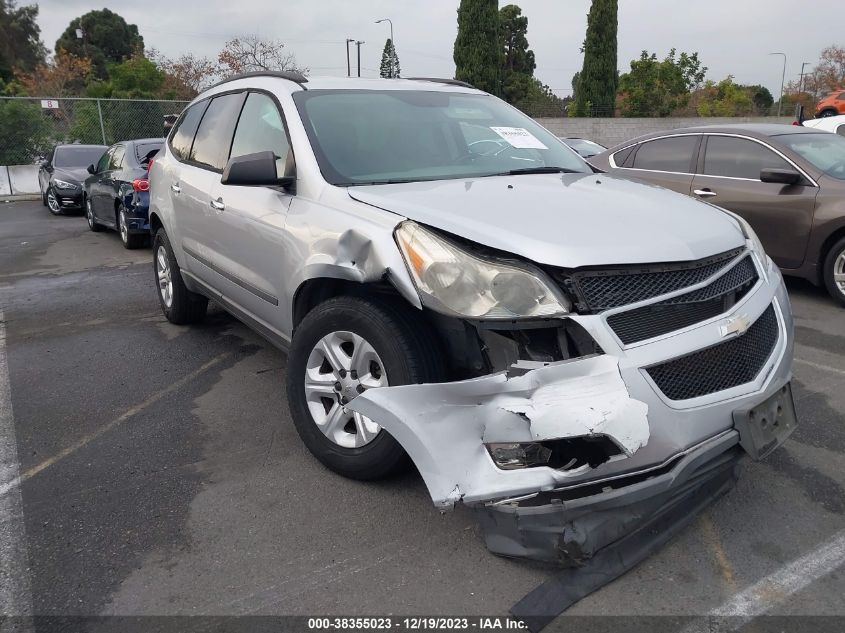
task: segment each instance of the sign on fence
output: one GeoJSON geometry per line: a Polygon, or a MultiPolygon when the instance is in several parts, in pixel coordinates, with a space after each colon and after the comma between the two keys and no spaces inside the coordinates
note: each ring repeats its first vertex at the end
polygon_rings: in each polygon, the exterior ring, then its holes
{"type": "Polygon", "coordinates": [[[59,109],[59,104],[58,100],[41,100],[41,105],[42,109],[59,109]]]}

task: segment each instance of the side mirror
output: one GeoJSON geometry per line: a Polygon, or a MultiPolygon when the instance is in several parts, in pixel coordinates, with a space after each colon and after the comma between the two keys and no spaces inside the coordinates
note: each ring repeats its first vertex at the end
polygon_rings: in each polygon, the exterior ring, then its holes
{"type": "Polygon", "coordinates": [[[87,172],[92,175],[96,174],[96,167],[92,164],[90,164],[87,168],[87,172]]]}
{"type": "Polygon", "coordinates": [[[770,168],[761,170],[760,180],[765,183],[771,183],[789,185],[793,185],[799,182],[802,178],[801,174],[795,170],[789,169],[770,168]]]}
{"type": "Polygon", "coordinates": [[[294,176],[278,178],[276,168],[276,155],[271,151],[264,151],[231,158],[225,168],[221,180],[221,184],[228,185],[253,186],[276,186],[291,187],[295,182],[294,176]]]}

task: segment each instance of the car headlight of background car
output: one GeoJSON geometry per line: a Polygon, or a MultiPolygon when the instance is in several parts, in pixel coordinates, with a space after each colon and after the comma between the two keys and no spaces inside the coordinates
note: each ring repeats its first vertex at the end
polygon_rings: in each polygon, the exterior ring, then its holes
{"type": "Polygon", "coordinates": [[[540,318],[564,315],[569,312],[568,305],[537,274],[515,262],[500,262],[482,258],[468,252],[456,244],[411,221],[406,221],[399,225],[395,232],[396,239],[423,303],[436,311],[467,318],[499,320],[536,317],[540,318]]]}
{"type": "Polygon", "coordinates": [[[78,184],[58,179],[53,179],[52,183],[56,188],[64,190],[73,190],[79,188],[78,184]]]}

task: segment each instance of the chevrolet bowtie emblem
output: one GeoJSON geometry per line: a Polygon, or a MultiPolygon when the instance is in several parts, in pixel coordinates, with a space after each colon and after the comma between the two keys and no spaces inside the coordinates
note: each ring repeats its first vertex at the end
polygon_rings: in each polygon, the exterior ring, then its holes
{"type": "Polygon", "coordinates": [[[750,319],[745,315],[738,315],[740,316],[733,317],[721,324],[719,328],[721,337],[726,337],[733,334],[738,335],[744,334],[749,328],[751,324],[750,319]]]}

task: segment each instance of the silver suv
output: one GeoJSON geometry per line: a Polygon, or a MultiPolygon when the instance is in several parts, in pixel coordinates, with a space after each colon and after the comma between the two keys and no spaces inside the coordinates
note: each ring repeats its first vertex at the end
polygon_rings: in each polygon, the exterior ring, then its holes
{"type": "Polygon", "coordinates": [[[154,269],[161,307],[171,323],[198,322],[211,299],[288,353],[287,392],[292,419],[306,447],[327,467],[349,477],[369,479],[388,475],[411,458],[439,509],[461,502],[475,510],[493,552],[577,564],[625,541],[626,535],[674,511],[677,525],[731,486],[739,456],[762,457],[781,443],[796,424],[791,392],[792,316],[781,276],[746,222],[720,209],[662,189],[598,173],[546,129],[492,95],[451,80],[383,80],[310,78],[284,73],[257,73],[228,80],[202,93],[183,112],[150,171],[154,269]]]}

